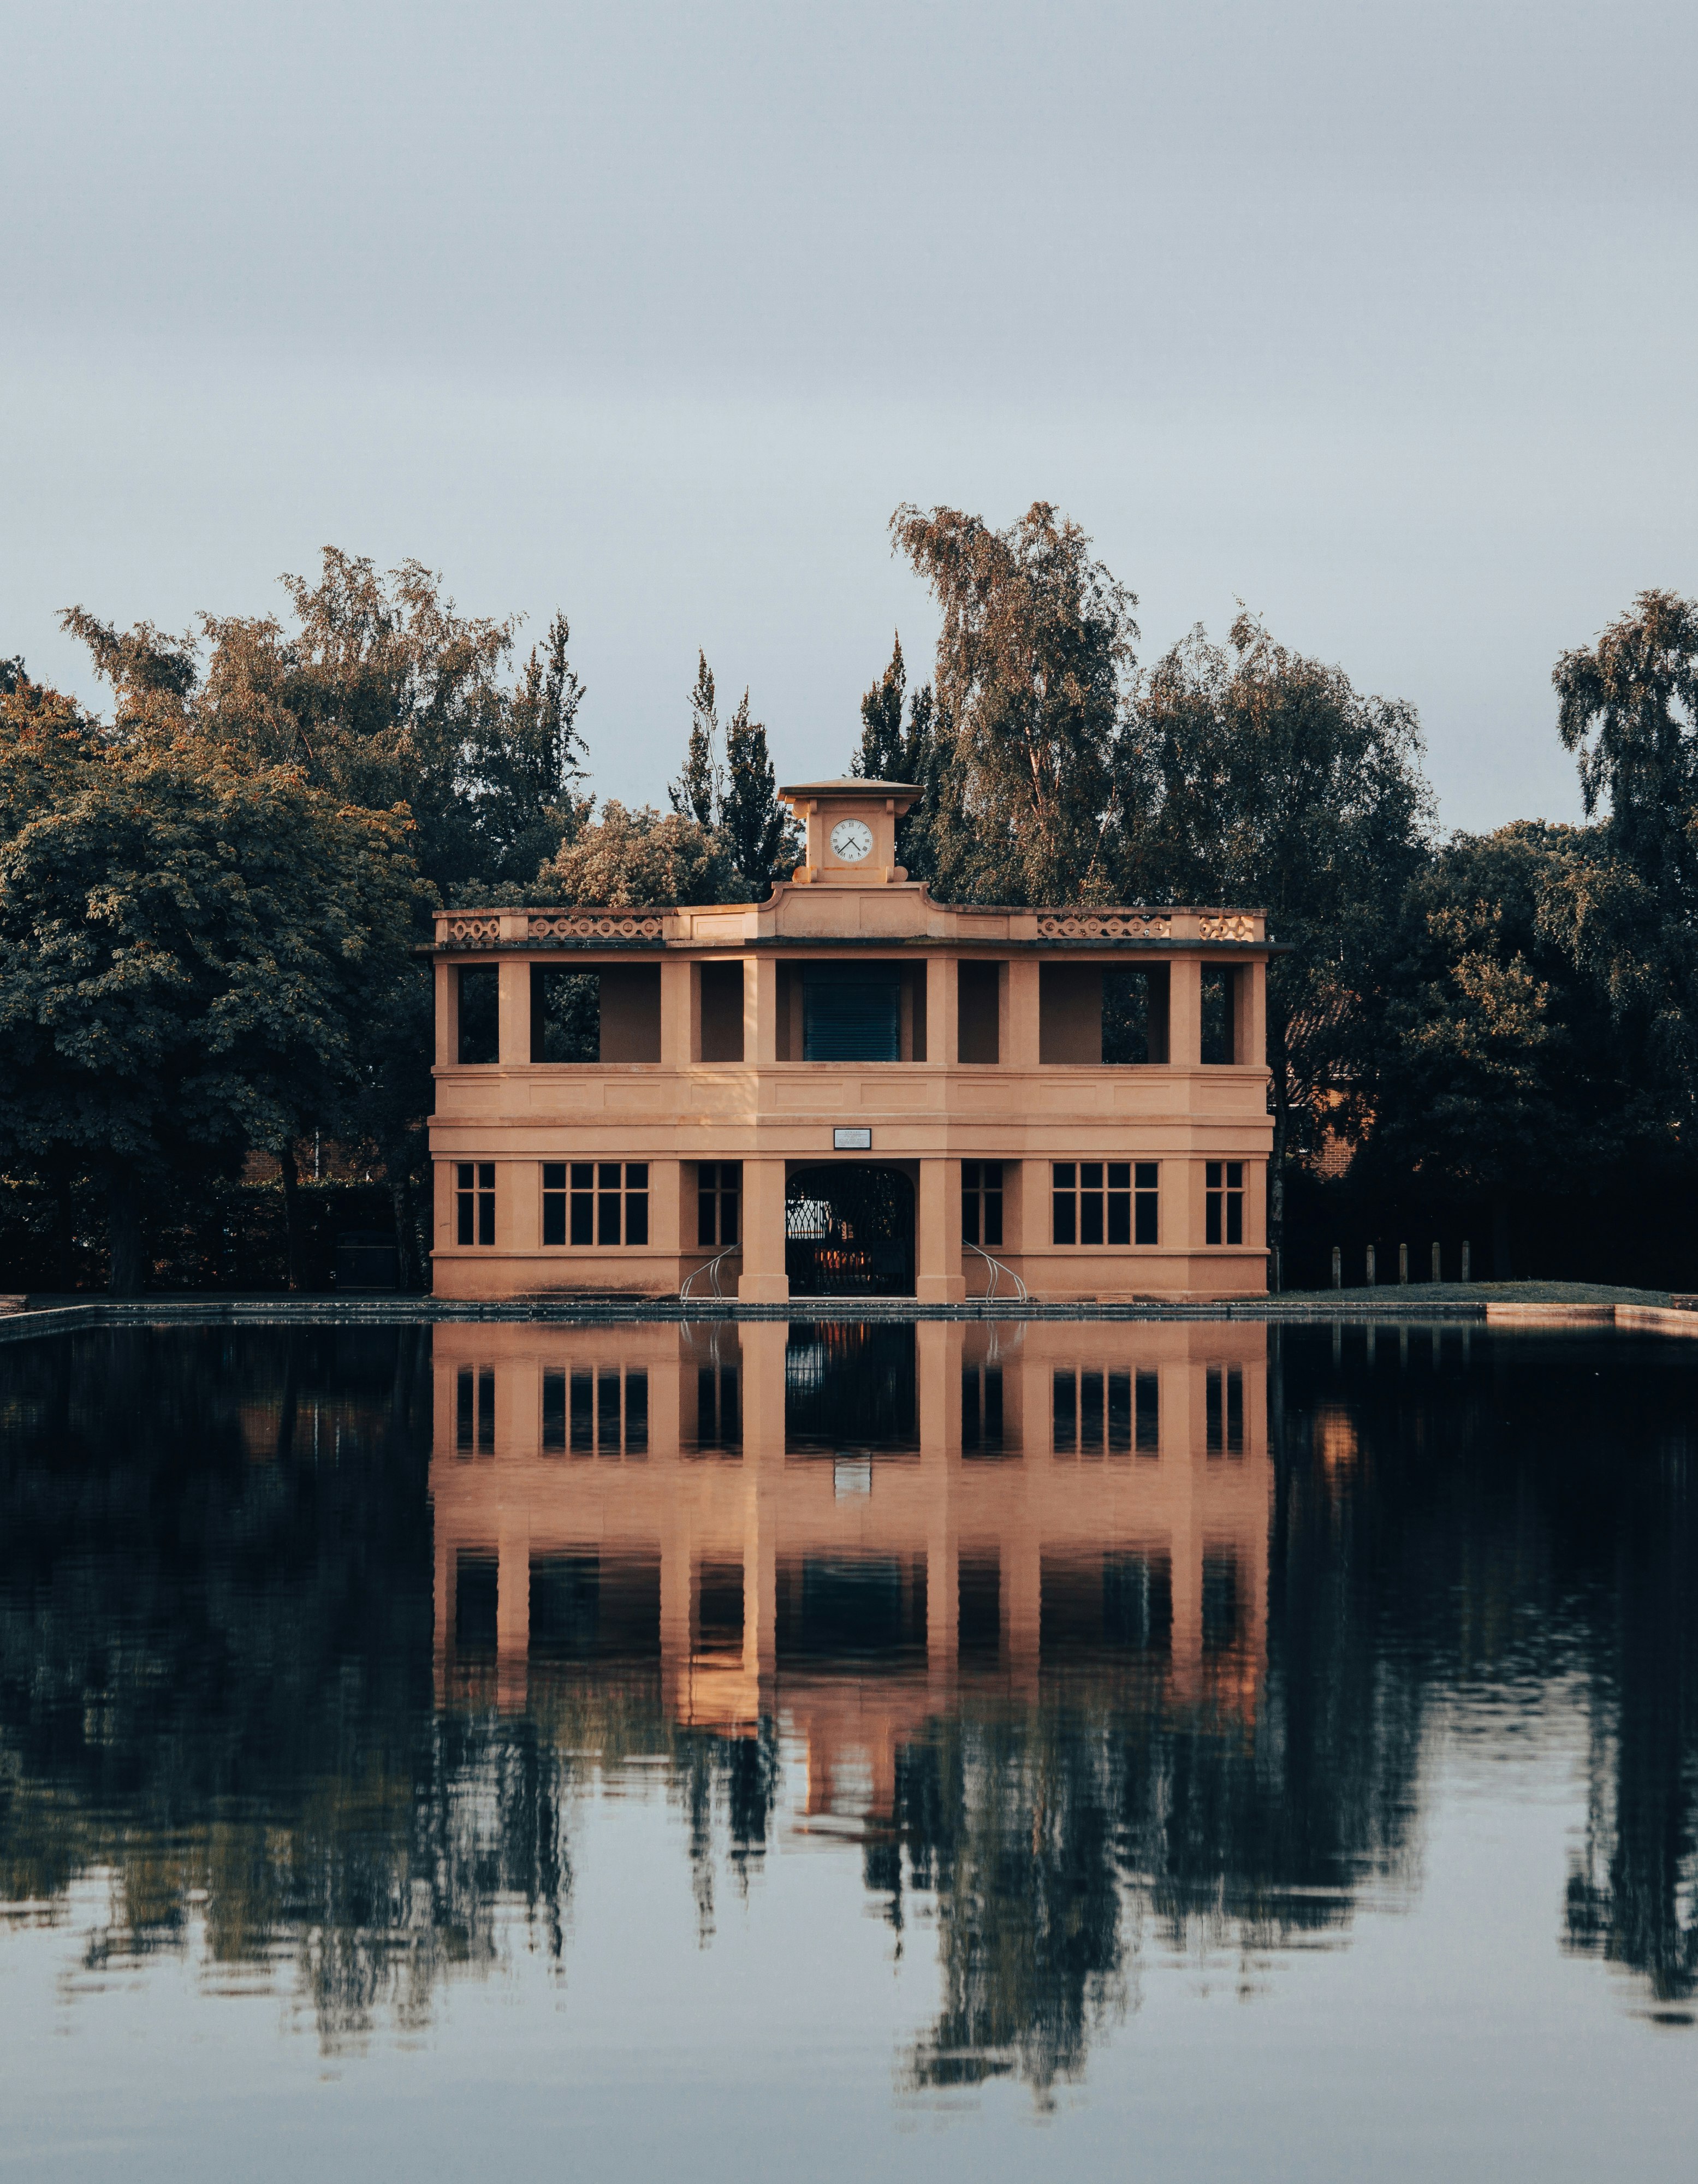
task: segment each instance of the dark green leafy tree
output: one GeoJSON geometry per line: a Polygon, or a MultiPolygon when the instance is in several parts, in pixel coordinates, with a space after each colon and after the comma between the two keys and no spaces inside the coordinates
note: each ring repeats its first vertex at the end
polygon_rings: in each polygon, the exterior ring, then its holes
{"type": "Polygon", "coordinates": [[[405,963],[416,882],[403,821],[360,811],[306,784],[295,767],[238,767],[204,742],[123,744],[58,718],[44,730],[41,706],[20,710],[14,693],[0,711],[0,804],[8,821],[0,844],[0,1149],[11,1165],[97,1173],[108,1188],[113,1287],[131,1293],[142,1279],[140,1204],[145,1183],[159,1173],[235,1168],[248,1149],[283,1150],[350,1086],[362,1022],[374,987],[405,963]]]}
{"type": "Polygon", "coordinates": [[[1422,744],[1414,710],[1403,703],[1358,694],[1342,670],[1286,650],[1251,616],[1240,613],[1222,650],[1198,630],[1158,663],[1140,695],[1132,756],[1150,803],[1126,833],[1122,864],[1155,899],[1265,907],[1272,937],[1293,949],[1269,963],[1267,1040],[1275,1135],[1269,1172],[1269,1244],[1283,1246],[1286,1160],[1294,1148],[1294,1110],[1360,1089],[1371,1067],[1383,1000],[1395,977],[1404,894],[1428,857],[1433,806],[1420,767],[1422,744]]]}
{"type": "Polygon", "coordinates": [[[1378,1015],[1376,1067],[1358,1085],[1363,1121],[1371,1124],[1361,1155],[1365,1178],[1399,1185],[1412,1178],[1442,1193],[1484,1200],[1492,1209],[1495,1254],[1507,1257],[1509,1194],[1547,1185],[1550,1175],[1606,1173],[1624,1154],[1625,1089],[1603,994],[1578,972],[1560,926],[1576,866],[1590,864],[1594,849],[1585,831],[1524,821],[1484,836],[1456,835],[1412,878],[1406,899],[1396,965],[1378,1015]]]}
{"type": "Polygon", "coordinates": [[[1698,1137],[1698,604],[1665,591],[1648,591],[1589,649],[1567,652],[1553,670],[1562,741],[1578,755],[1587,813],[1605,815],[1589,846],[1571,858],[1566,885],[1546,912],[1583,972],[1607,995],[1617,1039],[1631,1046],[1638,1060],[1631,1099],[1632,1121],[1643,1134],[1688,1157],[1698,1137]]]}
{"type": "Polygon", "coordinates": [[[1135,597],[1089,554],[1089,538],[1049,504],[1038,502],[1005,532],[955,509],[899,507],[891,520],[894,545],[927,582],[943,611],[935,678],[937,734],[949,779],[930,820],[939,891],[956,899],[1051,904],[1109,899],[1116,889],[1122,744],[1135,660],[1135,597]]]}
{"type": "Polygon", "coordinates": [[[903,712],[907,674],[899,636],[895,639],[891,662],[861,699],[862,735],[849,768],[853,777],[905,783],[921,789],[921,800],[897,822],[897,854],[910,878],[931,882],[937,871],[933,838],[938,811],[949,800],[944,772],[944,740],[937,732],[935,705],[929,683],[908,694],[905,726],[903,712]]]}
{"type": "Polygon", "coordinates": [[[464,897],[521,885],[582,817],[582,738],[576,725],[584,692],[567,659],[568,623],[558,615],[514,686],[506,680],[517,621],[462,616],[433,572],[415,560],[383,575],[370,560],[326,548],[318,581],[286,576],[294,619],[202,616],[200,639],[166,637],[146,623],[122,633],[79,606],[62,619],[85,643],[114,694],[114,733],[125,737],[173,738],[187,727],[251,763],[298,765],[307,781],[375,811],[408,806],[420,869],[443,896],[464,897]]]}

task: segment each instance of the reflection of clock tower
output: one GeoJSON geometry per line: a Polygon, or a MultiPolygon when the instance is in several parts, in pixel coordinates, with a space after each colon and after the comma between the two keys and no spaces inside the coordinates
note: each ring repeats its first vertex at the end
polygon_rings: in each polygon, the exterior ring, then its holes
{"type": "Polygon", "coordinates": [[[895,862],[896,821],[919,799],[919,790],[908,784],[847,777],[782,787],[779,796],[804,821],[806,831],[805,861],[793,871],[796,883],[879,885],[905,881],[907,872],[895,862]]]}

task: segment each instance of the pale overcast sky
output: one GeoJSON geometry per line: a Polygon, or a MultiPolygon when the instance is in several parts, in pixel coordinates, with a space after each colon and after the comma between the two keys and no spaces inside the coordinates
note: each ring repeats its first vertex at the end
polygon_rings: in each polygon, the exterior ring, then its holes
{"type": "Polygon", "coordinates": [[[75,600],[123,621],[281,608],[278,572],[313,569],[321,544],[436,566],[467,610],[570,613],[598,788],[656,799],[677,762],[699,645],[728,693],[749,684],[782,777],[842,771],[858,730],[856,703],[900,627],[911,664],[929,663],[935,619],[885,536],[897,502],[953,503],[1005,524],[1038,497],[1059,503],[1138,595],[1147,660],[1199,620],[1221,634],[1241,596],[1283,638],[1419,707],[1447,824],[1575,813],[1572,763],[1555,744],[1550,667],[1652,584],[1697,593],[1698,303],[1692,121],[1698,8],[1685,4],[1245,5],[548,6],[6,3],[0,184],[0,653],[94,697],[54,614],[75,600]]]}

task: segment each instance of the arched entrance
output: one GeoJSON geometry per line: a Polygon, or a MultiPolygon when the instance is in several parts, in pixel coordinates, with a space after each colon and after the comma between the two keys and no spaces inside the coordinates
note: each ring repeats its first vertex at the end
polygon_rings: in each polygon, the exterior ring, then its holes
{"type": "Polygon", "coordinates": [[[899,1169],[857,1162],[835,1162],[800,1169],[788,1177],[786,1190],[786,1267],[791,1296],[871,1295],[911,1296],[915,1292],[915,1190],[910,1178],[899,1169]]]}

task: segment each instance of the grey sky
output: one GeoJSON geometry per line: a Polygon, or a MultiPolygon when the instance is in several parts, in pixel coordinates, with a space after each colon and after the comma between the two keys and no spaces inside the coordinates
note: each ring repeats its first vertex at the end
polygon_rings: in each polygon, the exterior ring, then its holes
{"type": "Polygon", "coordinates": [[[1572,763],[1555,744],[1550,666],[1653,583],[1698,592],[1694,493],[1698,298],[1691,123],[1698,12],[1690,5],[1245,6],[554,7],[71,5],[0,8],[8,86],[0,166],[0,649],[93,697],[54,611],[76,599],[121,621],[281,608],[277,572],[313,568],[320,544],[437,566],[465,609],[570,613],[598,788],[654,799],[678,760],[698,645],[732,694],[749,682],[782,776],[841,769],[895,624],[923,671],[936,622],[884,535],[897,501],[953,502],[1005,523],[1039,496],[1059,502],[1139,596],[1146,660],[1200,619],[1220,633],[1240,595],[1290,644],[1343,662],[1359,685],[1415,701],[1448,824],[1574,812],[1572,763]]]}

